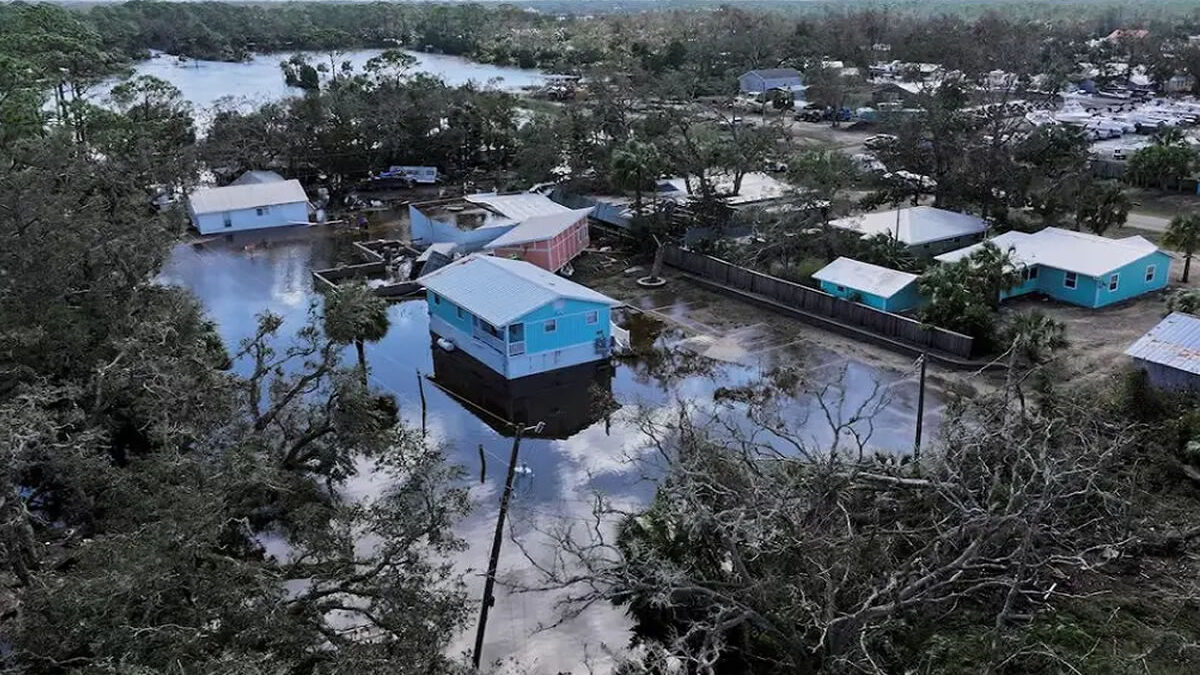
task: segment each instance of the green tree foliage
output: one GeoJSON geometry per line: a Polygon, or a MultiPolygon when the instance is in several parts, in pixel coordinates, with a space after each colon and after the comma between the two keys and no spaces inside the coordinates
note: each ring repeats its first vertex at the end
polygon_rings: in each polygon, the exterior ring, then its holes
{"type": "Polygon", "coordinates": [[[1187,283],[1190,271],[1190,266],[1194,253],[1200,246],[1200,214],[1182,214],[1174,217],[1170,222],[1162,241],[1163,245],[1183,253],[1185,262],[1182,282],[1187,283]]]}
{"type": "Polygon", "coordinates": [[[640,215],[643,208],[643,193],[648,188],[653,189],[653,182],[665,167],[656,146],[632,138],[612,153],[611,172],[619,187],[634,190],[634,213],[640,215]]]}
{"type": "Polygon", "coordinates": [[[920,316],[924,322],[966,334],[986,342],[994,338],[996,313],[1002,292],[1015,286],[1021,281],[1021,271],[1012,263],[1010,254],[986,242],[981,248],[963,259],[952,263],[936,265],[927,270],[919,280],[920,289],[927,302],[922,308],[920,316]]]}
{"type": "MultiPolygon", "coordinates": [[[[0,309],[0,431],[4,480],[0,485],[0,547],[13,611],[5,616],[6,666],[15,672],[172,672],[182,667],[199,672],[447,672],[455,666],[445,655],[447,641],[466,619],[463,589],[449,562],[462,545],[451,530],[468,505],[453,468],[400,424],[394,400],[371,391],[340,361],[343,345],[322,332],[316,315],[285,338],[281,318],[264,313],[256,333],[229,354],[193,297],[153,281],[175,239],[174,227],[148,212],[138,181],[140,162],[117,154],[100,158],[61,131],[0,148],[0,265],[4,270],[0,309]],[[375,496],[349,498],[341,488],[366,463],[386,479],[387,489],[375,496]]],[[[332,321],[338,339],[377,336],[377,320],[352,328],[332,321]]],[[[125,114],[139,115],[140,93],[125,114]]]]}
{"type": "Polygon", "coordinates": [[[1082,187],[1076,200],[1075,220],[1076,230],[1082,227],[1097,235],[1102,235],[1111,228],[1122,226],[1125,222],[1132,205],[1130,200],[1120,185],[1114,182],[1096,182],[1082,187]]]}
{"type": "Polygon", "coordinates": [[[1155,143],[1139,150],[1130,157],[1126,171],[1130,180],[1140,185],[1153,185],[1165,190],[1168,186],[1177,187],[1183,178],[1190,176],[1196,161],[1196,151],[1186,144],[1176,130],[1169,130],[1156,136],[1155,143]]]}
{"type": "Polygon", "coordinates": [[[364,283],[347,283],[326,294],[324,309],[322,316],[325,335],[338,344],[354,344],[363,380],[366,381],[367,369],[364,348],[365,341],[376,342],[385,336],[390,326],[387,301],[374,294],[364,283]]]}

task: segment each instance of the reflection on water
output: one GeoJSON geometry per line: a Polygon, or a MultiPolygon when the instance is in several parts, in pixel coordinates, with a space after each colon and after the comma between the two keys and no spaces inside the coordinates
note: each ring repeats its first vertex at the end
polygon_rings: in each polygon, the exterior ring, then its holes
{"type": "Polygon", "coordinates": [[[504,436],[511,436],[513,425],[543,425],[540,430],[527,432],[524,437],[566,440],[600,420],[609,418],[618,407],[612,396],[612,368],[605,362],[587,363],[511,380],[460,350],[447,351],[432,343],[431,348],[433,363],[432,382],[457,399],[483,422],[504,436]]]}
{"type": "MultiPolygon", "coordinates": [[[[498,383],[456,358],[463,355],[432,349],[426,305],[420,300],[392,304],[387,336],[365,348],[372,385],[393,394],[408,422],[420,426],[422,388],[427,406],[426,422],[429,440],[443,446],[450,460],[466,467],[477,507],[458,529],[469,547],[457,560],[474,599],[479,596],[511,443],[490,413],[510,419],[546,420],[543,436],[523,439],[520,449],[521,470],[510,515],[511,531],[534,556],[553,556],[541,533],[567,524],[590,529],[595,493],[602,493],[611,504],[633,510],[653,496],[652,471],[630,459],[651,457],[651,449],[636,423],[638,414],[668,415],[678,401],[713,410],[720,408],[746,425],[747,404],[728,394],[771,375],[777,389],[797,391],[827,384],[836,416],[850,417],[881,381],[890,402],[873,420],[875,444],[901,451],[910,448],[916,395],[912,374],[881,371],[796,342],[793,335],[765,334],[741,342],[755,346],[727,362],[682,349],[697,341],[648,317],[631,316],[635,353],[609,370],[566,372],[529,383],[498,383]],[[461,396],[479,406],[463,404],[461,396]]],[[[381,237],[318,227],[286,232],[248,233],[204,244],[178,246],[162,273],[162,280],[191,289],[202,302],[230,347],[254,333],[256,314],[269,309],[285,318],[284,335],[302,327],[310,304],[321,297],[313,291],[310,270],[355,260],[350,245],[356,238],[381,237]]],[[[557,621],[556,594],[511,594],[501,586],[498,591],[485,646],[485,660],[515,658],[532,673],[578,671],[585,644],[590,654],[599,655],[601,642],[619,650],[628,644],[628,619],[614,607],[597,606],[547,632],[536,628],[557,621]]],[[[824,411],[806,394],[797,394],[779,409],[784,426],[817,447],[831,439],[824,411]]],[[[537,576],[520,550],[506,541],[500,560],[500,582],[536,583],[537,576]]],[[[344,489],[347,495],[372,496],[387,487],[366,461],[344,489]]],[[[926,416],[927,438],[936,428],[938,413],[931,409],[926,416]]],[[[455,640],[454,650],[470,649],[471,631],[455,640]]]]}
{"type": "MultiPolygon", "coordinates": [[[[286,86],[279,64],[299,52],[257,54],[247,61],[237,63],[197,60],[180,61],[174,57],[159,53],[156,57],[137,63],[134,67],[134,75],[149,75],[168,81],[181,91],[184,99],[189,100],[197,110],[207,109],[222,99],[256,106],[291,96],[301,95],[304,91],[286,86]]],[[[511,91],[542,85],[547,79],[540,71],[478,63],[459,57],[404,50],[418,60],[412,72],[427,72],[439,77],[451,87],[473,82],[511,91]]],[[[357,72],[361,72],[367,61],[384,51],[375,49],[340,52],[334,56],[336,64],[349,61],[357,72]]],[[[323,52],[304,52],[315,64],[328,63],[330,56],[323,52]]],[[[96,93],[99,100],[103,101],[114,84],[114,80],[105,82],[96,93]]]]}

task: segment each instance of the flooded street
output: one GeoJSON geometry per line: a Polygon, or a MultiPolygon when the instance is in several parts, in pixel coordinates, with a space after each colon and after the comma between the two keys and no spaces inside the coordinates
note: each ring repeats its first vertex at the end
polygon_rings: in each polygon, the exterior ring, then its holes
{"type": "MultiPolygon", "coordinates": [[[[731,331],[713,327],[705,317],[712,314],[733,315],[719,304],[733,301],[692,289],[680,279],[657,291],[635,295],[597,285],[605,292],[643,311],[652,327],[639,357],[618,362],[611,371],[579,366],[533,382],[506,383],[460,353],[445,353],[431,344],[424,299],[394,303],[390,309],[391,328],[384,339],[365,348],[373,385],[394,395],[408,423],[420,428],[422,388],[427,405],[428,438],[443,445],[450,460],[463,466],[477,507],[458,532],[470,546],[459,558],[473,602],[479,597],[511,444],[500,419],[505,417],[545,421],[544,431],[522,441],[509,523],[512,533],[534,555],[549,555],[542,532],[567,524],[589,527],[596,493],[620,507],[639,508],[653,496],[653,464],[629,462],[634,457],[652,459],[634,414],[668,413],[678,400],[705,409],[725,404],[734,418],[745,408],[730,391],[781,373],[804,380],[811,388],[827,387],[832,418],[850,419],[877,392],[885,402],[871,421],[871,447],[903,452],[912,448],[917,384],[912,372],[881,369],[808,342],[792,330],[752,309],[759,318],[731,331]]],[[[189,288],[202,301],[229,348],[254,332],[256,315],[268,309],[285,317],[283,336],[301,328],[311,303],[320,298],[313,290],[310,270],[353,260],[349,244],[359,233],[311,229],[290,233],[253,233],[237,240],[177,247],[162,274],[162,281],[189,288]]],[[[578,667],[585,649],[602,673],[608,661],[603,646],[619,651],[628,644],[628,621],[619,609],[599,605],[552,629],[538,631],[559,617],[553,593],[509,593],[506,582],[537,583],[538,577],[517,546],[507,540],[501,558],[497,600],[489,622],[484,660],[512,659],[534,674],[578,667]]],[[[780,408],[786,426],[811,447],[827,448],[833,436],[823,408],[802,397],[780,408]]],[[[367,466],[345,487],[349,495],[371,495],[383,488],[367,466]]],[[[940,405],[936,393],[927,398],[926,441],[936,433],[940,405]]],[[[470,651],[475,620],[455,644],[455,651],[470,651]]]]}

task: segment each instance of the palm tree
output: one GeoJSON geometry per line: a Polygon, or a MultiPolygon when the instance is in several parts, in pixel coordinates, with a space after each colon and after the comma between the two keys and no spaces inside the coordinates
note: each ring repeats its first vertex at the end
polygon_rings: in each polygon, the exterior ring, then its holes
{"type": "Polygon", "coordinates": [[[1194,252],[1200,245],[1200,215],[1194,214],[1177,215],[1171,221],[1162,240],[1163,245],[1183,252],[1185,263],[1182,281],[1187,284],[1190,271],[1190,265],[1194,252]]]}
{"type": "Polygon", "coordinates": [[[364,283],[355,282],[340,286],[326,295],[323,318],[325,334],[332,341],[339,344],[355,344],[359,367],[365,386],[367,375],[364,342],[369,341],[374,342],[383,338],[389,329],[388,304],[385,300],[375,295],[364,283]]]}
{"type": "Polygon", "coordinates": [[[635,194],[634,211],[637,216],[642,213],[642,198],[647,179],[657,173],[660,162],[657,148],[651,144],[642,142],[631,138],[622,146],[613,152],[611,160],[611,168],[615,179],[621,186],[634,189],[635,194]]]}
{"type": "Polygon", "coordinates": [[[1025,398],[1021,385],[1025,375],[1018,376],[1018,371],[1027,372],[1049,361],[1054,352],[1066,346],[1065,327],[1063,323],[1046,315],[1039,310],[1014,315],[1009,321],[1003,332],[1004,339],[1008,344],[1008,371],[1007,376],[1008,388],[1016,394],[1022,410],[1025,408],[1025,398]]]}

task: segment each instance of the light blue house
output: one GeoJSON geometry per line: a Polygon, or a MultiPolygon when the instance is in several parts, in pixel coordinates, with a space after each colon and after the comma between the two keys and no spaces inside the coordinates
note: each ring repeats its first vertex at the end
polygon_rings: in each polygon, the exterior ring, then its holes
{"type": "Polygon", "coordinates": [[[426,292],[431,332],[509,379],[513,379],[608,358],[612,348],[611,308],[619,303],[611,298],[526,262],[476,254],[458,260],[419,279],[426,292]]]}
{"type": "Polygon", "coordinates": [[[566,213],[571,210],[538,193],[516,193],[512,194],[480,193],[459,198],[413,204],[409,206],[411,240],[418,246],[442,243],[454,244],[457,251],[467,253],[480,250],[487,244],[505,234],[530,217],[566,213]]]}
{"type": "MultiPolygon", "coordinates": [[[[1010,254],[1014,262],[1022,266],[1023,282],[1001,294],[1004,299],[1036,292],[1067,303],[1090,308],[1099,308],[1164,288],[1168,284],[1171,258],[1146,239],[1139,236],[1116,239],[1051,227],[1035,233],[1008,232],[993,238],[989,241],[1010,254]]],[[[983,245],[976,245],[937,256],[939,262],[953,262],[963,259],[983,245]]]]}
{"type": "Polygon", "coordinates": [[[918,290],[918,275],[887,268],[844,257],[840,257],[813,274],[812,278],[819,281],[821,289],[829,294],[889,312],[903,312],[917,307],[922,302],[918,290]]]}
{"type": "Polygon", "coordinates": [[[739,88],[742,93],[761,93],[776,89],[797,92],[804,92],[804,86],[803,75],[797,70],[790,68],[753,69],[739,77],[739,88]]]}
{"type": "Polygon", "coordinates": [[[259,229],[308,224],[309,208],[308,197],[298,180],[280,180],[262,182],[245,182],[217,188],[198,190],[189,197],[188,210],[193,226],[202,234],[216,234],[259,229]]]}

